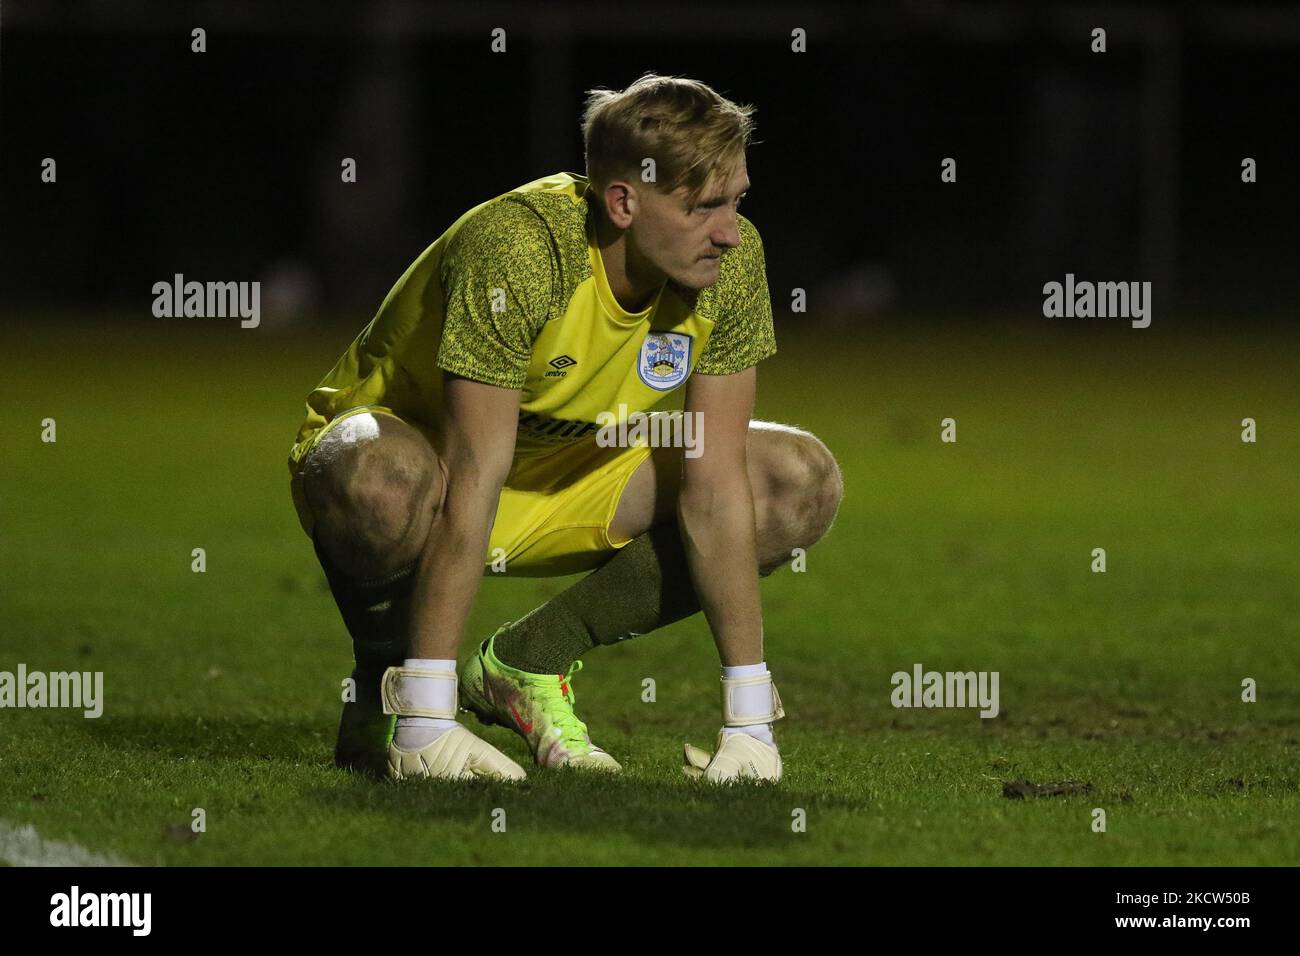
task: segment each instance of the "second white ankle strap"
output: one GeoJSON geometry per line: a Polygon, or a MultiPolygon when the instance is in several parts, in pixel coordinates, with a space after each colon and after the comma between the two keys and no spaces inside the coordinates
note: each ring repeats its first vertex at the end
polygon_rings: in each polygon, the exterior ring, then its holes
{"type": "Polygon", "coordinates": [[[721,679],[723,704],[724,726],[733,727],[772,722],[783,717],[784,713],[780,698],[770,673],[747,677],[721,679]]]}
{"type": "Polygon", "coordinates": [[[389,667],[384,673],[381,684],[381,695],[384,713],[405,716],[451,719],[456,720],[458,680],[456,670],[440,670],[400,667],[389,667]],[[431,688],[419,688],[415,681],[436,681],[444,686],[431,688]],[[442,700],[442,705],[429,705],[430,700],[442,700]]]}

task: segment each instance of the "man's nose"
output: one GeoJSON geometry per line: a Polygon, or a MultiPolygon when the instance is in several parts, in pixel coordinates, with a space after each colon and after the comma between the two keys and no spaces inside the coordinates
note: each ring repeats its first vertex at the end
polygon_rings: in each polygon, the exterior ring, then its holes
{"type": "Polygon", "coordinates": [[[733,248],[738,246],[741,242],[739,230],[738,217],[736,213],[732,213],[727,219],[723,227],[712,235],[711,239],[715,245],[724,248],[733,248]]]}

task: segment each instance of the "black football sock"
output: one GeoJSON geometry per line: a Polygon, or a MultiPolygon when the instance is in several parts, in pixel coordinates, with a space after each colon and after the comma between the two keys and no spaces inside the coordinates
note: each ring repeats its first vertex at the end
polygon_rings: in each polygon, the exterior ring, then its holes
{"type": "Polygon", "coordinates": [[[658,527],[630,541],[602,566],[501,632],[493,643],[497,658],[509,666],[532,673],[564,673],[572,662],[599,644],[611,644],[650,632],[695,614],[700,608],[676,524],[658,527]]]}

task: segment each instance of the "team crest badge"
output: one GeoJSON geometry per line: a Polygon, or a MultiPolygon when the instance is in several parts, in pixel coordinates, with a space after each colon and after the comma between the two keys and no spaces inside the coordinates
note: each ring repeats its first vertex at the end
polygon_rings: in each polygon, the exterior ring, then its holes
{"type": "Polygon", "coordinates": [[[692,337],[684,333],[652,331],[648,333],[640,351],[637,372],[643,383],[656,390],[664,391],[674,388],[686,378],[690,368],[692,337]]]}

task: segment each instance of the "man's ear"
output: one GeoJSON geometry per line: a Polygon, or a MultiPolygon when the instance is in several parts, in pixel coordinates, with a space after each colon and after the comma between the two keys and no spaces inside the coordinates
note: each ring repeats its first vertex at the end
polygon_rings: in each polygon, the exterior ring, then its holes
{"type": "Polygon", "coordinates": [[[623,181],[615,181],[610,184],[603,193],[603,210],[608,220],[619,229],[625,229],[629,227],[636,213],[637,197],[633,186],[623,181]]]}

